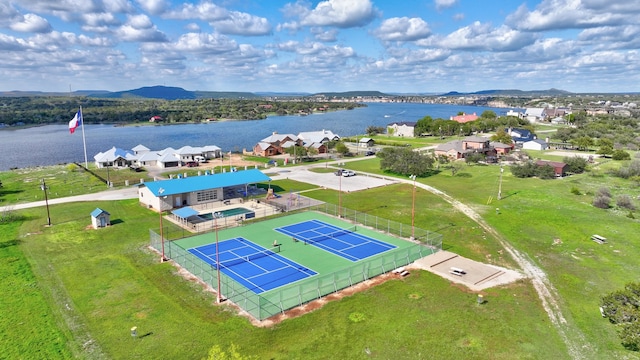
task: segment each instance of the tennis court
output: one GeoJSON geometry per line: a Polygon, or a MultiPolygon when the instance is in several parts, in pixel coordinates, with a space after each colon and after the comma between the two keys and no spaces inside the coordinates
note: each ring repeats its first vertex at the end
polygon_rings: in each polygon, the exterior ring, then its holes
{"type": "Polygon", "coordinates": [[[214,243],[188,249],[188,251],[204,261],[217,270],[219,265],[221,271],[257,294],[315,275],[316,272],[279,255],[280,247],[278,246],[270,249],[266,249],[242,237],[238,237],[218,242],[218,248],[219,264],[216,255],[216,244],[214,243]]]}
{"type": "MultiPolygon", "coordinates": [[[[352,222],[315,211],[306,211],[212,232],[194,235],[164,243],[166,255],[181,266],[220,293],[222,297],[231,301],[256,318],[261,320],[405,265],[434,252],[433,248],[411,242],[358,225],[355,230],[352,222]],[[218,242],[218,252],[220,260],[220,279],[216,268],[216,238],[225,239],[218,242]],[[327,239],[317,239],[320,235],[327,239]],[[294,236],[299,241],[291,241],[294,236]]],[[[158,250],[162,246],[158,233],[152,233],[152,246],[158,250]]]]}
{"type": "Polygon", "coordinates": [[[277,231],[303,242],[308,245],[312,245],[337,255],[355,262],[386,251],[396,248],[396,246],[377,240],[362,234],[356,233],[357,228],[354,226],[346,229],[314,219],[274,229],[277,231]]]}

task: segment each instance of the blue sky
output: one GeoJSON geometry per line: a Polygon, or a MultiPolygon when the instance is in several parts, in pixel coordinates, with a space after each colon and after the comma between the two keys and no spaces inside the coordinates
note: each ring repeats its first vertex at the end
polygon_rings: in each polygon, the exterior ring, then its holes
{"type": "Polygon", "coordinates": [[[511,89],[534,90],[556,88],[574,92],[640,92],[640,1],[585,0],[491,1],[469,0],[384,0],[269,1],[233,0],[189,2],[170,0],[0,0],[0,91],[23,90],[57,91],[82,90],[105,90],[116,91],[155,85],[178,86],[188,90],[304,92],[371,90],[393,93],[467,92],[490,89],[511,89]]]}

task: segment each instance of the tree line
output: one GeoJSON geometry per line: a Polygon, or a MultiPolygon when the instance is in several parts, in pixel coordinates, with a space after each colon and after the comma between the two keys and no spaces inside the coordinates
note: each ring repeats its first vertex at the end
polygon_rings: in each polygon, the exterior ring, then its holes
{"type": "Polygon", "coordinates": [[[85,97],[5,97],[0,100],[0,122],[10,126],[23,125],[67,124],[80,106],[83,110],[84,123],[144,123],[154,116],[160,116],[163,122],[172,123],[195,123],[220,119],[249,120],[263,119],[270,115],[306,115],[314,112],[352,109],[366,105],[355,103],[325,102],[264,101],[257,99],[248,100],[230,99],[164,100],[158,99],[109,99],[85,97]]]}

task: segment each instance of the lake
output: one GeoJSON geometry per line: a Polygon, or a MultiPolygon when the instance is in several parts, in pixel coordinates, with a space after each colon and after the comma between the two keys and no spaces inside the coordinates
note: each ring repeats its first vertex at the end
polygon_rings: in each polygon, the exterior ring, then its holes
{"type": "MultiPolygon", "coordinates": [[[[142,126],[85,125],[85,133],[88,161],[93,162],[94,155],[108,150],[115,146],[122,149],[131,149],[140,143],[153,150],[159,150],[170,147],[217,145],[225,152],[231,151],[236,152],[251,148],[260,140],[269,136],[272,132],[297,134],[304,131],[330,130],[341,136],[352,136],[365,133],[367,126],[385,126],[390,123],[400,121],[416,121],[426,116],[448,119],[460,112],[481,114],[484,110],[491,110],[500,116],[505,114],[510,109],[471,106],[406,103],[368,103],[367,107],[350,110],[314,114],[307,116],[271,116],[264,120],[238,121],[226,121],[198,124],[142,126]]],[[[0,131],[0,171],[5,171],[10,169],[52,165],[74,162],[84,162],[84,153],[81,128],[77,129],[74,134],[70,134],[67,125],[48,125],[23,129],[4,129],[0,131]]],[[[69,110],[69,120],[73,117],[74,110],[69,110]]],[[[91,114],[84,113],[85,118],[91,119],[91,114]]]]}

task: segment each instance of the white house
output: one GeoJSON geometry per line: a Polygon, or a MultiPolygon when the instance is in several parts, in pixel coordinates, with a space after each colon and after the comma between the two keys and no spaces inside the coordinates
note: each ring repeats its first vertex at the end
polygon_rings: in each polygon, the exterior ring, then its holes
{"type": "Polygon", "coordinates": [[[324,130],[319,131],[307,132],[301,132],[298,134],[298,138],[302,139],[305,146],[309,146],[311,144],[316,143],[320,143],[324,144],[330,141],[336,141],[340,139],[338,135],[329,130],[324,130]]]}
{"type": "Polygon", "coordinates": [[[546,141],[545,141],[541,139],[533,139],[522,144],[522,149],[529,150],[547,150],[549,147],[546,141]]]}
{"type": "Polygon", "coordinates": [[[524,114],[524,118],[530,122],[531,123],[533,123],[538,122],[543,120],[545,116],[544,114],[545,108],[527,108],[524,114]]]}
{"type": "Polygon", "coordinates": [[[397,122],[395,123],[391,123],[387,125],[387,133],[394,136],[403,137],[415,137],[414,133],[416,122],[397,122]]]}

